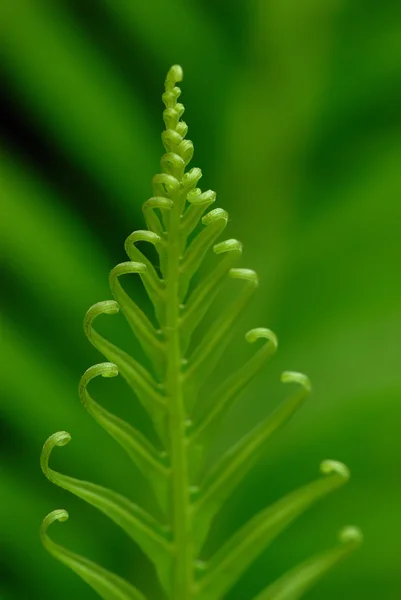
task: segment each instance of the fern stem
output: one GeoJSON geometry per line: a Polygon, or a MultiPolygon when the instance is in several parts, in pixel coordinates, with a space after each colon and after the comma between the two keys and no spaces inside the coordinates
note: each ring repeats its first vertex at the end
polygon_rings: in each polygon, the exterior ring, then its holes
{"type": "Polygon", "coordinates": [[[176,198],[170,214],[167,251],[166,306],[166,322],[165,333],[167,345],[167,372],[165,385],[168,397],[170,453],[172,472],[172,486],[171,509],[175,548],[175,554],[173,568],[173,599],[188,600],[191,594],[192,580],[192,566],[189,487],[188,464],[186,436],[186,415],[184,402],[181,367],[182,363],[179,326],[180,322],[180,302],[179,297],[180,265],[179,231],[181,212],[179,198],[176,198]]]}

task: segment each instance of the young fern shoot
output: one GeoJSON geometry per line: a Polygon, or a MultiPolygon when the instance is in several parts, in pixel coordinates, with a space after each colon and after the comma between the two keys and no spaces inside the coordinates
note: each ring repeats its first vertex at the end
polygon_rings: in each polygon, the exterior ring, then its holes
{"type": "MultiPolygon", "coordinates": [[[[345,483],[349,477],[348,467],[336,461],[326,460],[321,465],[321,477],[279,500],[256,515],[236,532],[206,562],[202,558],[202,550],[215,516],[265,449],[272,434],[286,423],[310,393],[310,382],[304,374],[287,371],[281,379],[295,389],[274,412],[236,443],[211,468],[206,466],[205,457],[223,419],[244,388],[277,349],[277,337],[267,328],[254,328],[244,336],[249,343],[263,343],[250,360],[219,385],[205,406],[202,396],[204,385],[227,346],[232,328],[258,285],[257,275],[251,269],[234,267],[243,252],[241,243],[233,239],[217,242],[227,223],[227,212],[219,207],[204,213],[215,202],[216,194],[210,190],[202,192],[197,186],[202,174],[199,168],[186,169],[193,156],[193,143],[185,138],[188,127],[181,118],[185,108],[177,101],[182,91],[176,84],[183,78],[181,66],[174,65],[167,74],[163,97],[165,130],[161,136],[166,152],[161,160],[161,172],[153,178],[154,196],[145,202],[143,210],[148,229],[133,232],[126,241],[125,249],[130,260],[116,266],[110,273],[110,286],[114,299],[100,302],[89,309],[84,321],[85,333],[90,341],[108,361],[89,368],[80,381],[79,392],[82,403],[94,419],[114,438],[148,480],[164,516],[162,522],[122,495],[101,486],[58,473],[48,466],[53,447],[69,444],[70,434],[62,431],[51,436],[44,444],[40,466],[48,479],[99,509],[124,530],[152,562],[166,598],[170,600],[222,600],[249,566],[280,533],[310,506],[345,483]],[[89,394],[88,385],[95,376],[114,377],[121,374],[150,417],[159,441],[157,447],[138,429],[101,407],[89,394]],[[151,372],[138,361],[99,334],[94,325],[99,316],[116,314],[121,310],[152,366],[151,372]],[[227,277],[235,279],[239,287],[237,295],[204,333],[192,351],[190,342],[227,277]],[[122,287],[121,280],[128,274],[139,275],[154,308],[157,328],[122,287]],[[193,286],[189,285],[210,250],[215,254],[215,266],[193,286]],[[160,261],[157,269],[138,249],[137,242],[148,242],[155,247],[160,261]]],[[[55,510],[44,519],[41,531],[42,541],[48,551],[78,574],[105,600],[146,600],[146,594],[127,581],[52,541],[47,532],[49,524],[69,518],[66,510],[55,510]]],[[[340,545],[301,564],[249,600],[294,600],[300,598],[322,575],[359,545],[362,537],[358,529],[349,527],[342,531],[340,545]]]]}

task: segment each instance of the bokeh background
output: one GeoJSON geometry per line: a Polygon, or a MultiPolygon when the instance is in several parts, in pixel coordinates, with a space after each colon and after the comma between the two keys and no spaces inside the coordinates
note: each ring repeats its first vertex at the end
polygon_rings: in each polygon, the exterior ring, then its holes
{"type": "MultiPolygon", "coordinates": [[[[333,544],[337,531],[345,524],[358,524],[365,533],[365,546],[309,594],[310,600],[401,599],[401,447],[400,443],[401,339],[401,4],[392,0],[192,0],[134,0],[2,0],[0,9],[2,114],[0,175],[3,312],[2,327],[0,518],[1,600],[97,598],[90,588],[44,552],[37,537],[40,520],[55,507],[70,511],[69,523],[52,527],[52,537],[138,583],[154,600],[159,597],[151,566],[126,536],[93,509],[45,480],[39,469],[40,448],[48,435],[63,428],[72,433],[73,443],[53,455],[53,465],[63,472],[115,488],[142,503],[149,502],[148,488],[121,451],[81,408],[77,394],[77,381],[86,368],[102,359],[83,337],[81,321],[89,305],[110,297],[106,278],[111,267],[124,260],[123,241],[132,230],[143,227],[141,205],[151,194],[150,179],[160,166],[162,121],[160,97],[167,68],[177,62],[184,66],[183,100],[195,150],[193,165],[203,168],[202,187],[218,190],[218,203],[230,212],[228,235],[245,242],[243,265],[258,270],[261,287],[219,370],[242,360],[247,352],[242,334],[251,326],[270,326],[280,337],[280,351],[229,415],[216,453],[268,413],[286,393],[277,382],[283,369],[306,371],[315,389],[308,404],[272,442],[270,448],[216,520],[211,549],[258,509],[316,475],[320,459],[333,458],[347,462],[354,476],[348,485],[303,516],[250,568],[228,600],[248,600],[267,582],[304,557],[333,544]]],[[[120,381],[93,383],[93,394],[108,408],[146,427],[141,411],[120,381]]],[[[138,356],[139,351],[121,317],[103,318],[103,331],[138,356]]],[[[134,282],[132,292],[142,299],[143,292],[134,282]]]]}

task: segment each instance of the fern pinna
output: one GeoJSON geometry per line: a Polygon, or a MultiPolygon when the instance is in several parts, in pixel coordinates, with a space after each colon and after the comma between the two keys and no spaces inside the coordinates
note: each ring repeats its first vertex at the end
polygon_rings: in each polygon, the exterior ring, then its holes
{"type": "MultiPolygon", "coordinates": [[[[129,260],[118,265],[110,273],[110,287],[115,299],[98,303],[88,310],[84,323],[85,333],[93,345],[110,361],[93,366],[83,376],[78,390],[86,410],[122,447],[149,481],[164,515],[163,523],[123,496],[101,486],[60,474],[48,466],[49,457],[54,447],[66,445],[71,439],[67,432],[57,432],[46,441],[41,458],[42,470],[48,479],[96,507],[122,528],[152,561],[166,598],[177,600],[221,600],[247,568],[287,525],[312,504],[347,481],[349,476],[347,466],[335,461],[326,461],[321,464],[322,477],[290,494],[263,510],[237,531],[206,562],[202,557],[202,549],[216,514],[264,450],[271,435],[287,421],[308,396],[310,385],[306,376],[295,372],[283,372],[282,381],[296,386],[295,390],[269,417],[241,439],[209,468],[205,468],[205,454],[219,430],[220,423],[238,396],[260,368],[277,350],[277,338],[269,329],[257,328],[246,333],[246,340],[251,343],[262,341],[263,345],[246,364],[220,385],[205,405],[202,395],[203,387],[226,348],[232,327],[258,285],[257,274],[250,269],[233,267],[243,253],[241,243],[234,239],[215,243],[227,224],[228,214],[219,207],[205,213],[217,196],[212,190],[203,192],[197,186],[202,174],[199,168],[185,169],[193,156],[193,143],[186,139],[187,125],[181,119],[185,107],[176,101],[182,92],[176,83],[182,81],[182,68],[176,65],[168,72],[163,97],[165,130],[161,136],[166,152],[161,160],[162,172],[153,178],[154,196],[145,202],[143,210],[148,230],[135,231],[126,239],[125,247],[129,260]],[[88,384],[95,376],[113,377],[122,375],[151,418],[159,443],[157,447],[134,427],[101,407],[88,393],[88,384]],[[98,333],[93,323],[99,316],[116,314],[120,308],[152,365],[152,372],[98,333]],[[191,350],[190,337],[201,323],[227,277],[238,280],[239,293],[211,325],[202,328],[200,340],[191,350]],[[138,274],[154,307],[158,329],[121,286],[120,279],[127,274],[138,274]],[[190,282],[210,249],[217,255],[215,266],[192,287],[190,282]],[[137,242],[147,242],[155,246],[159,259],[158,270],[138,249],[137,242]]],[[[44,545],[54,556],[72,569],[106,600],[145,600],[145,594],[120,577],[57,544],[48,537],[47,530],[51,523],[68,519],[67,511],[57,510],[45,517],[41,532],[44,545]]],[[[362,538],[357,528],[348,527],[341,532],[341,544],[303,563],[260,592],[254,600],[293,600],[299,598],[320,576],[357,546],[362,538]]]]}

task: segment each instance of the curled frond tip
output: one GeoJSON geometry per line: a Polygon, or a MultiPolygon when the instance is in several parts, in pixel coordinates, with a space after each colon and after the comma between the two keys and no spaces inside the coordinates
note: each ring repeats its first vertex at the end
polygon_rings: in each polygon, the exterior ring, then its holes
{"type": "Polygon", "coordinates": [[[257,286],[259,282],[258,275],[254,270],[246,268],[232,268],[229,272],[229,276],[234,279],[241,279],[246,281],[255,286],[257,286]]]}
{"type": "Polygon", "coordinates": [[[183,79],[183,70],[181,66],[177,64],[174,64],[169,70],[166,77],[166,87],[168,83],[169,84],[174,84],[182,81],[183,79]]]}
{"type": "Polygon", "coordinates": [[[67,521],[69,519],[69,515],[67,511],[63,509],[56,509],[50,513],[43,519],[40,531],[42,539],[45,536],[50,525],[56,521],[63,522],[67,521]]]}
{"type": "Polygon", "coordinates": [[[288,371],[284,371],[281,376],[281,381],[284,383],[297,383],[304,387],[306,391],[311,392],[311,384],[309,378],[304,374],[298,372],[288,371]]]}
{"type": "Polygon", "coordinates": [[[260,327],[259,328],[255,328],[247,332],[245,336],[247,342],[252,343],[260,339],[267,339],[274,347],[276,349],[278,345],[278,339],[275,333],[269,329],[260,327]]]}
{"type": "Polygon", "coordinates": [[[363,534],[359,527],[353,526],[345,526],[339,533],[339,539],[342,543],[347,544],[349,543],[360,544],[363,542],[363,534]]]}
{"type": "Polygon", "coordinates": [[[348,467],[343,463],[339,461],[333,460],[324,460],[320,465],[320,469],[321,473],[326,475],[335,474],[339,475],[345,479],[348,480],[350,476],[350,471],[348,467]]]}
{"type": "Polygon", "coordinates": [[[85,371],[81,378],[80,383],[80,388],[86,387],[91,380],[96,377],[101,376],[107,378],[118,376],[119,372],[117,367],[114,363],[108,362],[104,362],[92,366],[85,371]]]}
{"type": "Polygon", "coordinates": [[[52,480],[51,475],[51,471],[49,468],[48,464],[50,456],[53,450],[56,446],[61,447],[67,445],[71,440],[71,436],[68,432],[64,431],[60,431],[51,435],[46,441],[43,446],[41,455],[40,460],[41,469],[44,474],[48,479],[52,480]]]}

